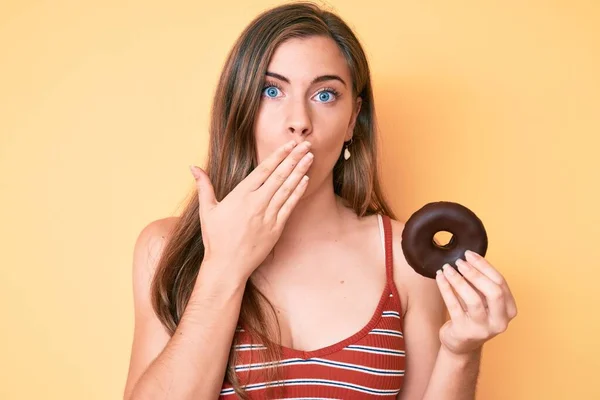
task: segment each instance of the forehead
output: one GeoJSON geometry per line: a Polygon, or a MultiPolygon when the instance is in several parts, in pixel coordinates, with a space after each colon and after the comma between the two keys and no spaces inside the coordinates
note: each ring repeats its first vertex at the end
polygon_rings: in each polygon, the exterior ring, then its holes
{"type": "Polygon", "coordinates": [[[345,57],[333,39],[327,37],[317,36],[303,38],[294,38],[286,40],[277,47],[269,63],[268,68],[269,72],[276,72],[289,78],[292,82],[295,80],[299,81],[310,80],[319,75],[332,74],[340,75],[347,83],[351,81],[350,71],[345,57]]]}

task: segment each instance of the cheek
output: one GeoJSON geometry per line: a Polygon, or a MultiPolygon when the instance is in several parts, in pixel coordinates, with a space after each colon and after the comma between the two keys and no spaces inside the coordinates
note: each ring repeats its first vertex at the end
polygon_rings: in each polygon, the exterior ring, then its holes
{"type": "Polygon", "coordinates": [[[279,125],[282,122],[277,119],[276,115],[271,115],[269,107],[262,107],[261,104],[254,126],[254,133],[256,144],[257,160],[259,164],[279,147],[288,142],[291,138],[286,136],[281,133],[282,131],[279,125]]]}
{"type": "Polygon", "coordinates": [[[315,113],[313,126],[314,130],[313,134],[316,147],[315,151],[324,159],[327,164],[333,165],[337,159],[344,142],[348,127],[350,117],[345,115],[341,110],[334,112],[315,113]]]}

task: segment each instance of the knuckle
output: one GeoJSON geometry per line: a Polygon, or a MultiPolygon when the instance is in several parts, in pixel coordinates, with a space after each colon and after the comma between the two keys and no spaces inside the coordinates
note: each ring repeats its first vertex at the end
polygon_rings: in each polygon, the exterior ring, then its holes
{"type": "Polygon", "coordinates": [[[484,342],[490,339],[494,336],[494,334],[486,330],[483,330],[483,331],[477,334],[473,339],[480,342],[484,342]]]}
{"type": "Polygon", "coordinates": [[[461,312],[463,311],[462,306],[461,308],[460,304],[454,303],[448,307],[450,311],[454,313],[461,312]]]}
{"type": "Polygon", "coordinates": [[[503,320],[504,321],[498,321],[493,324],[491,328],[491,333],[494,334],[500,334],[506,331],[508,327],[508,323],[507,322],[503,320]]]}
{"type": "Polygon", "coordinates": [[[270,169],[267,165],[261,164],[262,165],[258,166],[259,172],[261,175],[265,175],[270,173],[270,169]]]}
{"type": "Polygon", "coordinates": [[[498,285],[505,288],[506,289],[507,288],[507,284],[506,280],[503,275],[502,275],[496,270],[493,276],[492,280],[498,285]]]}
{"type": "Polygon", "coordinates": [[[279,172],[274,175],[275,180],[279,183],[283,183],[285,181],[287,177],[284,173],[280,172],[279,172]]]}
{"type": "Polygon", "coordinates": [[[485,340],[489,339],[492,335],[490,331],[490,327],[485,325],[479,325],[477,329],[472,333],[472,338],[476,340],[485,340]]]}
{"type": "Polygon", "coordinates": [[[260,216],[260,219],[261,225],[267,225],[272,224],[275,218],[275,215],[272,214],[274,213],[267,212],[269,213],[264,213],[264,214],[260,216]]]}
{"type": "Polygon", "coordinates": [[[484,308],[482,301],[477,299],[469,299],[464,302],[466,303],[467,307],[479,310],[484,308]]]}
{"type": "Polygon", "coordinates": [[[262,218],[264,214],[264,207],[265,209],[263,202],[257,199],[254,199],[249,202],[250,207],[245,207],[249,215],[249,219],[252,220],[256,218],[262,218]]]}
{"type": "Polygon", "coordinates": [[[284,197],[288,197],[290,194],[292,190],[291,186],[289,185],[283,185],[281,188],[281,193],[284,197]]]}
{"type": "Polygon", "coordinates": [[[495,301],[500,302],[504,300],[504,294],[500,287],[494,287],[494,288],[490,290],[490,294],[489,295],[491,300],[495,301]]]}

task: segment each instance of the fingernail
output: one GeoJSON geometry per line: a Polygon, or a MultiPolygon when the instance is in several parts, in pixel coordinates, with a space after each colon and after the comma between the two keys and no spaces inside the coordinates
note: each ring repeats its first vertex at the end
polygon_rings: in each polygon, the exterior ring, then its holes
{"type": "Polygon", "coordinates": [[[189,168],[193,176],[197,179],[199,176],[198,167],[197,167],[193,165],[189,165],[189,168]]]}
{"type": "Polygon", "coordinates": [[[285,148],[286,151],[290,151],[296,146],[296,142],[295,141],[291,141],[287,143],[284,148],[285,148]]]}
{"type": "Polygon", "coordinates": [[[450,275],[454,275],[456,272],[453,267],[452,268],[449,264],[445,264],[443,267],[444,272],[445,272],[450,275]]]}
{"type": "Polygon", "coordinates": [[[436,271],[436,275],[438,275],[438,276],[442,274],[442,270],[440,269],[436,271]]]}
{"type": "Polygon", "coordinates": [[[468,263],[461,259],[457,259],[456,262],[457,266],[465,270],[469,270],[470,266],[468,263]]]}
{"type": "Polygon", "coordinates": [[[308,149],[310,149],[311,145],[311,143],[307,141],[306,141],[302,144],[308,149]]]}
{"type": "Polygon", "coordinates": [[[476,260],[481,257],[476,253],[470,250],[466,250],[465,253],[465,255],[466,257],[471,259],[472,260],[476,260]]]}

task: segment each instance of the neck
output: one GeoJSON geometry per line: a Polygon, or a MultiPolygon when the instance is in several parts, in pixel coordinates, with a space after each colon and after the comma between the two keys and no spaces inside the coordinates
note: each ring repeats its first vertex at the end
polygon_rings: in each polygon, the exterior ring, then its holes
{"type": "Polygon", "coordinates": [[[338,196],[334,193],[333,186],[332,177],[325,179],[319,187],[313,189],[310,194],[306,195],[301,199],[292,212],[285,226],[278,244],[280,245],[299,238],[310,238],[316,235],[331,234],[339,230],[342,222],[342,216],[347,211],[338,196]]]}

